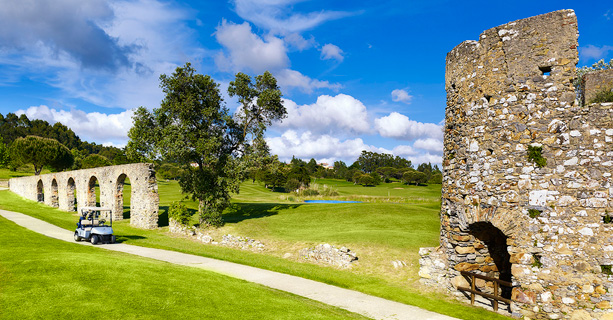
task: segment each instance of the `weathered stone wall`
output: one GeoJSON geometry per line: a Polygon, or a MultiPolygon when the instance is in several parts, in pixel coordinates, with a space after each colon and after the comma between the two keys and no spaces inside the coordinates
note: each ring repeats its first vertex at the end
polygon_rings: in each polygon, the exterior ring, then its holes
{"type": "Polygon", "coordinates": [[[612,68],[607,70],[601,70],[592,72],[585,74],[582,80],[585,88],[584,93],[584,103],[589,103],[594,97],[595,99],[596,94],[604,90],[613,90],[613,72],[612,68]]]}
{"type": "Polygon", "coordinates": [[[66,211],[74,211],[76,194],[77,210],[83,206],[96,206],[95,182],[98,182],[100,190],[100,207],[111,207],[114,221],[123,219],[123,188],[126,177],[130,180],[131,188],[130,213],[130,223],[137,227],[149,229],[157,227],[159,204],[159,197],[153,164],[138,163],[54,173],[35,176],[16,178],[10,179],[9,184],[11,191],[31,200],[43,202],[47,205],[66,211]]]}
{"type": "MultiPolygon", "coordinates": [[[[581,107],[575,100],[573,81],[577,60],[577,21],[573,10],[562,10],[509,23],[483,32],[478,41],[465,41],[447,55],[446,84],[447,100],[444,149],[441,221],[441,245],[433,261],[423,261],[422,276],[445,286],[457,295],[461,295],[454,288],[465,283],[458,271],[471,271],[513,282],[513,291],[502,293],[513,300],[512,308],[514,315],[540,319],[567,319],[581,314],[599,318],[610,312],[610,302],[613,297],[613,280],[604,270],[613,263],[613,225],[606,216],[613,211],[610,198],[613,194],[610,183],[613,169],[613,103],[597,104],[581,107]],[[540,149],[546,163],[542,168],[528,157],[528,148],[540,149]],[[442,266],[447,268],[442,275],[438,269],[442,266]]],[[[480,282],[480,290],[489,291],[491,284],[480,282]]]]}

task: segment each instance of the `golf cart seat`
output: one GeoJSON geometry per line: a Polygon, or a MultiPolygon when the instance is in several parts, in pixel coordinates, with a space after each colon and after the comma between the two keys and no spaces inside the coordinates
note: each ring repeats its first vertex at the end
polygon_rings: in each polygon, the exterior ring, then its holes
{"type": "Polygon", "coordinates": [[[98,220],[93,220],[93,222],[90,220],[82,220],[81,223],[82,226],[98,226],[100,221],[98,220]]]}

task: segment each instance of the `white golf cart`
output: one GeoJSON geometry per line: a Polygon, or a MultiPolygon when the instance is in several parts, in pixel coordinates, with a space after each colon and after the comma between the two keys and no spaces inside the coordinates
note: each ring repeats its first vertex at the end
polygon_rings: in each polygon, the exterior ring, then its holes
{"type": "Polygon", "coordinates": [[[99,207],[82,207],[78,224],[74,234],[74,240],[79,241],[84,240],[89,241],[93,244],[104,243],[115,243],[115,236],[113,235],[112,222],[112,214],[111,209],[99,207]],[[109,225],[105,225],[106,221],[101,218],[103,212],[109,212],[104,216],[108,216],[110,220],[109,225]]]}

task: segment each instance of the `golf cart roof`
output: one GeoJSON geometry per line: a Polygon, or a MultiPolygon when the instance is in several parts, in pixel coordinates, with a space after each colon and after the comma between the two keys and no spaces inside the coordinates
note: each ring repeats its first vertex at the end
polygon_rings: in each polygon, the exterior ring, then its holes
{"type": "Polygon", "coordinates": [[[80,207],[81,211],[113,211],[109,208],[103,207],[96,207],[90,206],[88,207],[80,207]]]}

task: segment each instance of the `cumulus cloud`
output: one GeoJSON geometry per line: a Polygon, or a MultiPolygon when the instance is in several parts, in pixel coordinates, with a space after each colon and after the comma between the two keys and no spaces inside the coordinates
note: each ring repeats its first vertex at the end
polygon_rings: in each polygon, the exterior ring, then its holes
{"type": "Polygon", "coordinates": [[[607,55],[609,51],[613,51],[613,46],[605,45],[601,47],[596,46],[592,45],[587,45],[587,46],[579,48],[581,58],[586,59],[593,59],[598,60],[603,58],[607,55]]]}
{"type": "Polygon", "coordinates": [[[308,39],[304,38],[303,36],[298,33],[292,33],[287,35],[283,38],[286,43],[295,50],[302,51],[313,47],[317,44],[312,36],[308,39]]]}
{"type": "Polygon", "coordinates": [[[325,88],[337,91],[343,86],[337,83],[330,83],[329,81],[325,81],[314,79],[302,74],[298,71],[289,69],[283,69],[273,73],[277,79],[280,86],[285,89],[297,88],[301,90],[306,93],[311,93],[315,90],[325,88]]]}
{"type": "Polygon", "coordinates": [[[404,140],[413,140],[422,138],[432,138],[442,140],[443,135],[442,126],[432,123],[423,123],[411,120],[406,116],[396,112],[392,112],[390,115],[376,119],[375,120],[375,128],[381,136],[386,137],[404,140]]]}
{"type": "Polygon", "coordinates": [[[36,1],[26,0],[7,3],[0,6],[0,47],[9,52],[31,54],[36,55],[36,51],[42,45],[51,56],[59,56],[65,54],[78,61],[81,66],[88,68],[114,70],[120,67],[130,65],[130,55],[136,48],[132,45],[120,45],[116,39],[108,34],[101,26],[111,21],[114,17],[113,11],[106,1],[100,0],[83,1],[79,0],[42,0],[36,1]]]}
{"type": "Polygon", "coordinates": [[[101,107],[116,107],[128,109],[140,106],[154,107],[160,104],[163,94],[159,88],[159,74],[168,74],[185,61],[199,61],[202,56],[214,54],[201,49],[193,37],[195,33],[186,25],[192,13],[171,3],[154,0],[109,1],[94,0],[90,1],[69,0],[51,1],[45,0],[36,2],[28,0],[17,2],[10,6],[0,6],[0,65],[4,72],[13,74],[2,77],[8,80],[22,78],[24,74],[36,74],[35,80],[62,90],[57,96],[48,97],[65,104],[65,100],[81,99],[101,107]],[[28,22],[24,30],[14,26],[2,27],[8,21],[3,18],[11,10],[24,12],[11,14],[19,17],[36,13],[36,17],[45,28],[30,20],[18,21],[16,25],[28,22]],[[81,54],[54,40],[63,34],[86,53],[81,54]],[[31,31],[32,35],[26,35],[20,44],[14,41],[6,41],[4,37],[18,38],[31,31]],[[75,39],[71,33],[64,34],[65,27],[80,35],[75,39]],[[95,63],[90,63],[88,59],[101,59],[95,63]],[[130,63],[119,68],[126,60],[130,63]],[[87,55],[92,49],[97,52],[87,55]],[[47,9],[51,17],[46,17],[47,9]],[[117,67],[111,72],[107,69],[117,67]],[[95,41],[96,45],[88,43],[95,41]]]}
{"type": "Polygon", "coordinates": [[[406,104],[410,104],[411,100],[412,100],[413,96],[409,95],[407,91],[402,89],[396,89],[392,91],[391,95],[394,102],[401,102],[406,104]]]}
{"type": "Polygon", "coordinates": [[[227,49],[228,54],[219,53],[216,58],[216,62],[219,68],[223,70],[231,70],[235,71],[239,70],[248,69],[257,73],[261,73],[267,70],[278,70],[289,66],[289,59],[287,55],[287,49],[282,39],[273,36],[269,36],[264,40],[252,32],[249,23],[236,24],[223,20],[221,24],[217,28],[215,35],[218,42],[227,49]]]}
{"type": "Polygon", "coordinates": [[[290,128],[298,130],[305,130],[316,133],[338,133],[359,134],[371,131],[366,107],[362,102],[348,95],[343,94],[339,94],[335,96],[323,95],[318,97],[315,103],[307,105],[297,105],[294,101],[285,99],[284,102],[288,115],[281,123],[275,124],[276,127],[283,128],[290,128]]]}
{"type": "Polygon", "coordinates": [[[87,113],[83,111],[74,109],[69,111],[55,109],[43,105],[30,107],[25,110],[17,110],[16,115],[26,114],[29,119],[39,119],[47,121],[52,124],[58,122],[60,122],[70,128],[82,139],[88,141],[103,141],[108,145],[125,145],[127,141],[127,133],[132,125],[133,110],[129,110],[116,114],[105,114],[97,112],[87,113]]]}
{"type": "Polygon", "coordinates": [[[288,130],[279,137],[275,137],[267,138],[267,142],[270,148],[272,153],[278,155],[280,160],[285,161],[289,161],[294,156],[304,159],[310,159],[310,158],[333,160],[354,161],[360,154],[362,150],[377,149],[367,145],[359,138],[346,140],[342,141],[338,138],[330,135],[315,135],[309,131],[299,134],[293,130],[288,130]]]}
{"type": "Polygon", "coordinates": [[[270,0],[266,1],[252,0],[233,0],[234,8],[236,13],[242,18],[253,23],[259,27],[264,28],[273,32],[285,34],[287,33],[300,32],[311,29],[327,21],[343,18],[355,14],[355,13],[340,11],[325,11],[325,10],[303,14],[292,12],[292,5],[301,2],[305,0],[270,0]]]}
{"type": "Polygon", "coordinates": [[[325,60],[334,59],[340,62],[342,62],[344,58],[343,53],[343,52],[338,46],[331,44],[327,44],[322,47],[321,54],[321,59],[325,60]]]}
{"type": "Polygon", "coordinates": [[[417,148],[435,153],[435,154],[442,155],[443,151],[443,141],[439,139],[429,138],[425,138],[427,139],[420,139],[416,140],[413,144],[414,147],[417,148]]]}

